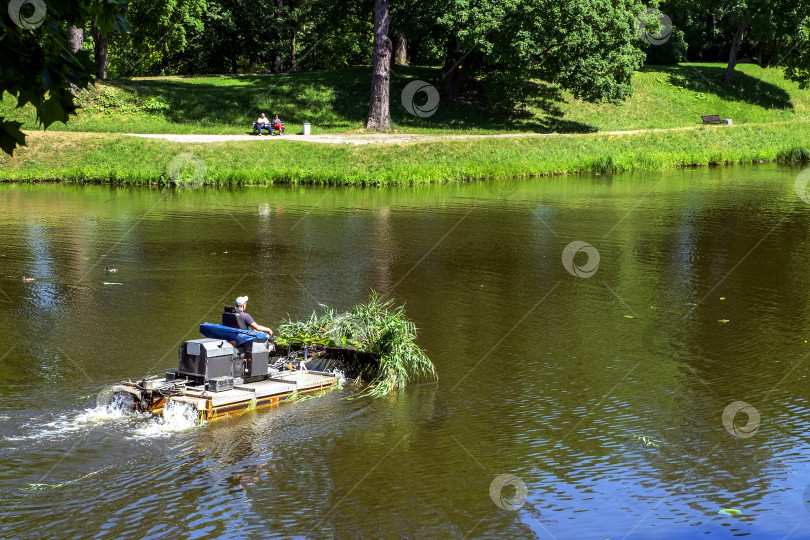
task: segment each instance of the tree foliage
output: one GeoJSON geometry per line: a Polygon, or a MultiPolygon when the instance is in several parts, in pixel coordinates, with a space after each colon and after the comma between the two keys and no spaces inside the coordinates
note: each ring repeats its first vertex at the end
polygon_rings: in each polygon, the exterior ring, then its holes
{"type": "MultiPolygon", "coordinates": [[[[631,74],[643,63],[676,63],[681,60],[728,61],[727,81],[738,61],[784,67],[786,77],[810,86],[810,0],[672,0],[659,4],[658,0],[389,0],[390,36],[403,36],[410,65],[442,67],[442,78],[436,82],[444,99],[510,109],[539,95],[555,97],[553,88],[565,89],[581,100],[619,102],[631,94],[631,74]],[[664,44],[649,44],[640,38],[638,24],[651,7],[655,15],[644,23],[654,26],[657,8],[670,17],[675,27],[664,44]],[[552,84],[552,90],[536,81],[552,84]]],[[[169,74],[258,73],[275,71],[335,69],[358,64],[371,65],[374,59],[374,0],[127,0],[52,0],[38,28],[28,29],[16,23],[4,12],[0,21],[0,88],[17,97],[19,105],[33,103],[42,126],[65,120],[75,111],[71,89],[86,88],[95,69],[87,41],[83,52],[71,53],[66,43],[67,28],[119,33],[108,37],[110,77],[169,74]],[[133,31],[125,33],[124,12],[133,31]]],[[[0,119],[0,147],[7,152],[25,140],[17,124],[0,119]]],[[[25,17],[32,16],[31,5],[45,0],[27,0],[25,17]]]]}
{"type": "Polygon", "coordinates": [[[206,0],[141,0],[128,2],[127,19],[132,30],[128,34],[117,36],[112,44],[111,67],[115,76],[151,75],[177,73],[187,69],[184,60],[190,41],[196,36],[205,33],[206,0]]]}
{"type": "MultiPolygon", "coordinates": [[[[20,4],[20,19],[14,20],[5,8],[0,17],[0,97],[6,91],[16,99],[18,108],[30,103],[35,107],[38,121],[45,129],[56,121],[67,122],[70,114],[75,114],[74,89],[87,87],[93,78],[95,67],[91,51],[83,50],[73,53],[68,42],[68,27],[72,26],[82,28],[92,22],[103,32],[126,31],[126,23],[120,13],[121,0],[107,0],[103,2],[91,0],[71,0],[44,4],[44,2],[20,4]]],[[[25,136],[20,129],[21,124],[0,118],[0,150],[11,154],[16,146],[25,144],[25,136]]]]}
{"type": "Polygon", "coordinates": [[[736,63],[743,61],[756,63],[762,66],[780,66],[785,68],[787,77],[800,82],[808,80],[808,61],[806,53],[810,23],[810,0],[675,0],[663,4],[662,9],[671,16],[677,27],[683,29],[688,47],[687,59],[695,61],[724,61],[728,63],[727,81],[729,80],[736,63]]]}
{"type": "Polygon", "coordinates": [[[570,90],[577,96],[589,100],[621,100],[630,93],[630,77],[644,60],[635,31],[635,17],[647,8],[638,0],[441,0],[437,2],[424,0],[400,9],[412,20],[419,21],[423,26],[420,40],[427,41],[428,49],[417,52],[418,60],[440,60],[446,69],[444,94],[446,99],[456,99],[458,87],[473,77],[484,80],[487,95],[492,102],[511,105],[527,97],[529,78],[536,76],[570,90]]]}

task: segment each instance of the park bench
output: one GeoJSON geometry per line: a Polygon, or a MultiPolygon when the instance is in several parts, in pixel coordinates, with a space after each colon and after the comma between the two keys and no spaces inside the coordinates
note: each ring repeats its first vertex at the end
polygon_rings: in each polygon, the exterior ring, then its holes
{"type": "Polygon", "coordinates": [[[701,116],[704,124],[732,124],[732,119],[721,119],[719,115],[708,115],[706,116],[701,116]]]}
{"type": "Polygon", "coordinates": [[[270,135],[274,135],[277,131],[279,135],[283,135],[284,131],[284,126],[283,122],[280,122],[281,128],[277,130],[274,128],[274,124],[268,124],[259,128],[257,121],[252,123],[253,134],[261,134],[261,129],[264,129],[268,131],[270,135]]]}

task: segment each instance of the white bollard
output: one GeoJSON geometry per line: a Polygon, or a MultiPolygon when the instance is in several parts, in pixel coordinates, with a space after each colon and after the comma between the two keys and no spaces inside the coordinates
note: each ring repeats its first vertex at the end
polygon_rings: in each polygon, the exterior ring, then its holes
{"type": "Polygon", "coordinates": [[[310,123],[303,123],[303,135],[310,135],[310,123]]]}

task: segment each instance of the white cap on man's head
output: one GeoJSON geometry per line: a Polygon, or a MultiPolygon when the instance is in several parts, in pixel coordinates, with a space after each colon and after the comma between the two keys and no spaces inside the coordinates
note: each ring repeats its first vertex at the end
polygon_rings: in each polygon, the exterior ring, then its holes
{"type": "Polygon", "coordinates": [[[236,305],[239,306],[243,305],[244,304],[248,301],[248,297],[246,296],[241,296],[236,299],[236,305]]]}

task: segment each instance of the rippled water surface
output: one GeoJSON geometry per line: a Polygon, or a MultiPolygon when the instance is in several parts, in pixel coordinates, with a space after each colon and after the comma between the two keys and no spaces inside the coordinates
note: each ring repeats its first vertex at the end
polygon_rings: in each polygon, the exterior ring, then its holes
{"type": "Polygon", "coordinates": [[[643,175],[603,176],[387,189],[260,187],[233,191],[56,186],[0,186],[0,537],[197,538],[732,538],[810,538],[810,380],[810,207],[795,191],[798,169],[762,165],[643,175]],[[241,294],[250,296],[249,311],[262,325],[307,316],[322,303],[343,311],[366,299],[372,288],[404,304],[420,330],[418,341],[435,363],[441,380],[417,384],[383,399],[355,399],[351,386],[321,397],[199,426],[180,411],[160,419],[119,414],[95,406],[98,393],[118,381],[176,368],[178,346],[241,294]]]}

